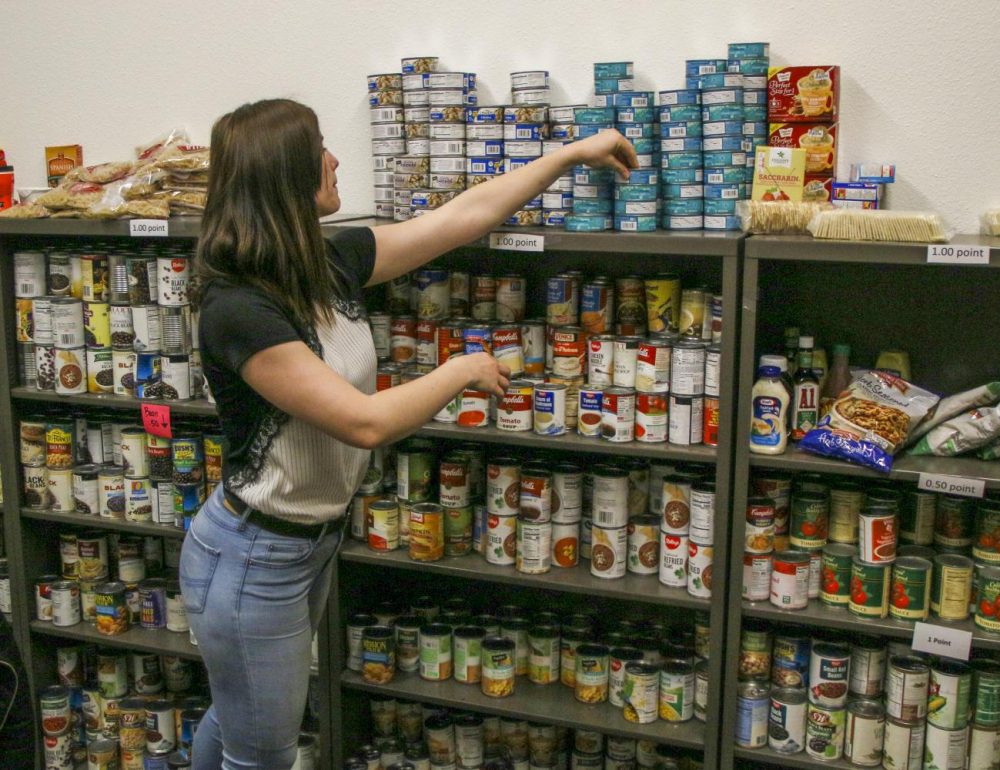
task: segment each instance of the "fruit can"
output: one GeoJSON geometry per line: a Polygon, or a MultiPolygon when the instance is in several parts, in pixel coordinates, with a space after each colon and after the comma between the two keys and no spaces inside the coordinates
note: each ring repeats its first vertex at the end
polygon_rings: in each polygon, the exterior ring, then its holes
{"type": "Polygon", "coordinates": [[[896,559],[892,566],[891,576],[891,593],[889,611],[891,617],[904,620],[922,621],[929,618],[932,562],[919,557],[905,556],[896,559]]]}
{"type": "Polygon", "coordinates": [[[862,562],[858,555],[852,558],[852,567],[848,608],[851,613],[860,617],[884,618],[888,616],[890,569],[889,564],[872,565],[862,562]]]}
{"type": "Polygon", "coordinates": [[[768,728],[770,705],[769,683],[756,680],[742,683],[738,686],[737,703],[737,719],[735,731],[735,742],[737,746],[753,749],[765,746],[768,741],[768,728]]]}
{"type": "Polygon", "coordinates": [[[1000,633],[1000,567],[991,565],[978,565],[977,570],[977,583],[978,593],[974,621],[976,626],[988,632],[1000,633]]]}
{"type": "Polygon", "coordinates": [[[651,443],[667,442],[667,409],[668,397],[666,393],[644,392],[640,391],[636,395],[634,436],[636,441],[651,443]]]}
{"type": "Polygon", "coordinates": [[[578,408],[577,431],[579,435],[590,437],[600,437],[602,433],[602,421],[603,387],[592,383],[581,387],[578,391],[578,408]]]}
{"type": "Polygon", "coordinates": [[[960,621],[968,618],[973,574],[974,562],[967,557],[955,554],[938,554],[934,559],[934,567],[932,577],[930,608],[940,619],[950,621],[960,621]]]}
{"type": "Polygon", "coordinates": [[[976,502],[973,498],[963,497],[955,495],[938,495],[936,507],[933,542],[936,546],[951,548],[965,548],[973,544],[974,529],[976,524],[976,502]]]}
{"type": "Polygon", "coordinates": [[[829,508],[827,496],[820,493],[797,491],[791,497],[790,542],[793,547],[808,549],[822,548],[827,542],[829,508]]]}
{"type": "Polygon", "coordinates": [[[864,767],[876,767],[882,763],[882,753],[884,740],[886,716],[884,707],[879,701],[870,699],[859,699],[851,702],[847,709],[844,746],[844,758],[854,765],[864,767]]]}
{"type": "Polygon", "coordinates": [[[858,518],[859,558],[867,564],[890,564],[895,560],[898,536],[898,521],[895,512],[888,508],[876,507],[867,507],[861,511],[858,518]]]}
{"type": "Polygon", "coordinates": [[[850,648],[845,644],[826,642],[815,642],[812,646],[810,657],[809,690],[810,703],[826,708],[842,708],[846,705],[849,683],[850,659],[850,648]]]}
{"type": "Polygon", "coordinates": [[[972,550],[973,558],[981,562],[993,564],[1000,564],[1000,501],[992,499],[983,499],[978,502],[976,507],[975,530],[975,538],[972,550]]]}
{"type": "Polygon", "coordinates": [[[808,604],[808,587],[811,555],[805,551],[780,551],[774,554],[770,586],[770,602],[776,606],[785,609],[804,609],[808,604]]]}
{"type": "Polygon", "coordinates": [[[948,730],[963,728],[968,725],[973,677],[971,667],[965,663],[943,659],[939,659],[930,668],[928,691],[927,720],[929,724],[948,730]]]}
{"type": "Polygon", "coordinates": [[[516,514],[509,515],[487,514],[486,559],[489,563],[502,566],[510,566],[515,564],[516,550],[516,527],[518,518],[516,514]]]}
{"type": "Polygon", "coordinates": [[[831,606],[846,606],[850,600],[850,581],[853,557],[858,553],[856,546],[843,543],[829,543],[822,549],[822,577],[820,599],[824,604],[831,606]]]}
{"type": "Polygon", "coordinates": [[[628,536],[628,555],[627,570],[633,573],[646,575],[658,573],[660,561],[659,554],[659,521],[657,517],[652,515],[639,515],[631,518],[627,526],[628,536]]]}
{"type": "Polygon", "coordinates": [[[927,714],[929,678],[930,674],[928,665],[921,658],[910,655],[895,655],[890,657],[888,675],[886,681],[886,697],[885,701],[888,715],[904,722],[911,723],[924,720],[927,714]]]}
{"type": "Polygon", "coordinates": [[[770,584],[772,568],[772,553],[745,553],[743,560],[742,599],[749,601],[767,601],[770,594],[770,584]]]}
{"type": "Polygon", "coordinates": [[[891,717],[886,718],[884,730],[883,755],[883,766],[895,770],[922,770],[923,764],[926,725],[925,721],[908,722],[891,717]]]}
{"type": "Polygon", "coordinates": [[[689,539],[688,548],[688,573],[687,590],[690,595],[698,597],[707,598],[711,596],[712,588],[712,565],[714,553],[714,548],[710,545],[705,545],[694,542],[689,539]]]}
{"type": "Polygon", "coordinates": [[[660,530],[659,583],[671,587],[686,587],[688,579],[687,572],[688,550],[689,544],[687,535],[660,530]]]}
{"type": "Polygon", "coordinates": [[[784,754],[798,753],[803,750],[805,743],[807,701],[805,689],[796,687],[771,689],[768,719],[768,745],[772,750],[784,754]]]}
{"type": "Polygon", "coordinates": [[[947,729],[928,723],[926,727],[924,767],[940,770],[965,770],[969,735],[969,726],[953,729],[947,729]]]}
{"type": "Polygon", "coordinates": [[[806,752],[809,756],[822,761],[832,761],[841,758],[843,751],[847,709],[842,707],[838,708],[820,706],[810,703],[807,708],[806,743],[806,752]]]}
{"type": "Polygon", "coordinates": [[[561,384],[535,384],[533,400],[533,416],[534,432],[539,435],[550,436],[558,436],[566,433],[566,409],[567,387],[561,384]]]}
{"type": "Polygon", "coordinates": [[[663,662],[659,675],[659,717],[665,721],[672,722],[681,722],[690,720],[693,716],[695,677],[693,664],[689,660],[679,659],[670,659],[663,662]]]}
{"type": "Polygon", "coordinates": [[[860,636],[851,646],[851,659],[849,683],[849,692],[851,696],[870,697],[876,697],[882,694],[886,673],[888,658],[888,651],[883,640],[874,637],[860,636]]]}

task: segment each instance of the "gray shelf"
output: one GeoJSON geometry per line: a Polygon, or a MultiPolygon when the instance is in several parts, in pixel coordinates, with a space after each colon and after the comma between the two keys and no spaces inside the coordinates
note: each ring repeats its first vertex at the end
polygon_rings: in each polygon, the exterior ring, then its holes
{"type": "MultiPolygon", "coordinates": [[[[552,251],[674,255],[715,257],[728,256],[738,256],[745,237],[741,232],[722,232],[700,231],[684,232],[660,230],[652,233],[628,233],[613,231],[590,233],[568,232],[560,228],[525,228],[501,226],[494,228],[492,232],[518,233],[528,235],[541,235],[545,237],[545,251],[552,251]]],[[[356,219],[352,224],[373,227],[393,224],[393,220],[381,218],[356,219]]],[[[467,247],[489,247],[489,236],[467,243],[467,247]]]]}
{"type": "MultiPolygon", "coordinates": [[[[764,260],[782,260],[800,262],[856,262],[880,265],[926,265],[933,268],[941,265],[927,263],[927,244],[901,243],[895,242],[879,243],[829,240],[816,240],[809,236],[770,236],[758,235],[746,239],[745,257],[764,260]]],[[[984,246],[991,248],[990,265],[972,266],[979,269],[1000,267],[1000,238],[968,234],[956,235],[947,245],[961,245],[984,246]]]]}
{"type": "Polygon", "coordinates": [[[46,636],[65,638],[97,645],[103,647],[127,649],[180,657],[193,660],[200,660],[201,656],[197,647],[191,644],[187,632],[180,633],[157,629],[131,628],[123,634],[109,636],[98,633],[95,627],[86,622],[67,627],[55,626],[50,622],[32,620],[29,625],[33,633],[46,636]]]}
{"type": "Polygon", "coordinates": [[[51,391],[42,391],[26,386],[11,387],[11,396],[16,399],[57,404],[125,410],[138,410],[142,403],[170,406],[172,413],[196,416],[218,416],[215,405],[203,399],[186,401],[142,400],[126,396],[119,396],[108,394],[59,395],[51,391]]]}
{"type": "Polygon", "coordinates": [[[146,536],[156,536],[179,539],[183,539],[186,533],[183,529],[152,523],[133,522],[124,520],[81,514],[21,508],[21,518],[59,523],[79,527],[103,529],[146,536]]]}
{"type": "Polygon", "coordinates": [[[382,554],[371,551],[363,544],[349,539],[344,542],[339,555],[341,561],[444,575],[465,579],[477,580],[643,603],[708,611],[710,607],[710,599],[691,596],[685,589],[667,587],[659,583],[656,575],[638,575],[630,573],[619,579],[604,579],[593,577],[589,571],[589,562],[582,560],[576,568],[553,568],[550,572],[537,575],[519,573],[512,565],[508,567],[491,564],[478,554],[447,558],[431,562],[413,561],[403,549],[382,554]]]}
{"type": "Polygon", "coordinates": [[[793,448],[780,455],[764,455],[750,454],[750,466],[763,467],[798,472],[814,472],[877,479],[889,478],[894,480],[916,482],[921,473],[945,474],[985,480],[988,488],[1000,487],[1000,461],[983,461],[972,458],[952,458],[925,456],[899,456],[894,459],[892,471],[889,475],[855,464],[815,455],[793,448]]]}
{"type": "Polygon", "coordinates": [[[597,437],[591,438],[572,433],[549,437],[538,435],[532,431],[514,432],[501,430],[492,426],[481,428],[461,427],[454,424],[430,422],[418,431],[417,435],[432,438],[443,438],[467,441],[561,451],[623,456],[705,463],[715,463],[717,458],[717,448],[704,445],[684,446],[666,443],[647,443],[634,441],[625,443],[610,442],[597,437]]]}
{"type": "MultiPolygon", "coordinates": [[[[20,220],[6,219],[0,221],[0,236],[12,235],[63,237],[130,237],[130,226],[128,220],[103,221],[80,219],[47,219],[20,220]]],[[[201,217],[177,217],[167,220],[169,228],[169,238],[188,238],[195,239],[199,236],[202,222],[201,217]]],[[[359,218],[346,218],[321,223],[324,234],[330,235],[347,223],[359,222],[359,218]]],[[[160,237],[153,240],[165,240],[160,237]]]]}
{"type": "Polygon", "coordinates": [[[813,759],[804,751],[793,754],[785,754],[777,752],[767,747],[756,749],[749,749],[735,746],[734,753],[738,759],[765,763],[783,767],[800,768],[811,770],[818,768],[833,768],[843,770],[857,770],[858,766],[850,763],[843,759],[834,761],[824,761],[813,759]]]}
{"type": "Polygon", "coordinates": [[[570,689],[558,683],[547,685],[535,685],[523,678],[517,678],[513,695],[505,698],[495,698],[483,695],[478,685],[467,685],[451,679],[441,682],[424,681],[414,674],[397,674],[389,684],[374,685],[364,681],[358,673],[346,670],[341,673],[341,688],[393,696],[457,708],[466,708],[478,711],[577,728],[597,730],[603,733],[639,739],[646,739],[686,748],[703,749],[705,745],[705,725],[696,719],[681,723],[669,723],[661,720],[645,725],[625,721],[621,711],[607,703],[589,705],[578,702],[570,689]]]}
{"type": "MultiPolygon", "coordinates": [[[[781,609],[767,602],[742,602],[742,613],[744,617],[752,617],[777,622],[841,630],[859,633],[868,633],[903,639],[912,639],[914,623],[895,619],[861,618],[852,614],[845,608],[828,607],[817,600],[811,600],[805,610],[789,610],[781,609]]],[[[971,618],[965,621],[952,623],[939,620],[932,616],[926,622],[940,625],[953,629],[972,632],[974,649],[1000,650],[1000,635],[984,633],[975,626],[971,618]]]]}

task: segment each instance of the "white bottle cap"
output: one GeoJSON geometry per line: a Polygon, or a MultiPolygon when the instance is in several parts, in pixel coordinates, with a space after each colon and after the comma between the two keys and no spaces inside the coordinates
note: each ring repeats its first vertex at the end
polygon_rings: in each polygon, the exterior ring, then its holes
{"type": "Polygon", "coordinates": [[[788,362],[784,355],[761,355],[759,362],[759,366],[774,366],[779,368],[783,372],[787,372],[788,368],[788,362]]]}

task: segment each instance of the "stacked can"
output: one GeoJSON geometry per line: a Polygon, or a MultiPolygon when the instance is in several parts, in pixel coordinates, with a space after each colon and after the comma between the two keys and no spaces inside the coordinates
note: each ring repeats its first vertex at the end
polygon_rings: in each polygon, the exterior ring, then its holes
{"type": "MultiPolygon", "coordinates": [[[[394,219],[400,221],[410,219],[413,190],[429,190],[430,119],[429,86],[429,75],[437,69],[438,57],[413,57],[401,60],[400,93],[404,122],[404,142],[380,147],[387,160],[389,170],[393,171],[392,210],[394,219]]],[[[377,193],[376,206],[380,203],[377,193]]]]}
{"type": "Polygon", "coordinates": [[[660,210],[658,165],[660,156],[659,140],[657,136],[656,113],[653,92],[621,92],[607,95],[608,99],[613,102],[617,130],[631,143],[637,154],[638,168],[632,171],[626,180],[616,180],[614,191],[614,228],[619,231],[634,232],[650,232],[658,228],[660,210]]]}
{"type": "Polygon", "coordinates": [[[700,230],[703,226],[704,198],[702,148],[703,127],[700,90],[691,87],[683,89],[660,91],[658,112],[659,124],[660,174],[662,205],[662,226],[670,230],[700,230]]]}
{"type": "Polygon", "coordinates": [[[399,72],[367,75],[374,170],[374,180],[375,216],[388,218],[393,216],[393,175],[395,171],[394,157],[404,155],[407,126],[404,120],[402,77],[399,72]]]}
{"type": "MultiPolygon", "coordinates": [[[[543,70],[511,73],[511,86],[512,104],[503,108],[503,172],[509,172],[521,168],[541,156],[545,150],[551,151],[562,146],[562,142],[546,148],[549,138],[549,118],[547,105],[549,98],[548,72],[543,70]]],[[[543,224],[542,199],[541,195],[528,201],[504,222],[511,226],[539,226],[543,224]]]]}
{"type": "Polygon", "coordinates": [[[474,73],[436,71],[428,74],[429,123],[428,127],[429,163],[429,190],[445,196],[439,202],[430,202],[427,207],[421,206],[421,193],[417,190],[412,199],[411,216],[416,216],[441,204],[466,188],[466,124],[468,107],[475,104],[476,78],[474,73]]]}
{"type": "Polygon", "coordinates": [[[685,587],[692,596],[711,597],[715,510],[715,484],[699,466],[680,466],[662,477],[659,516],[661,554],[659,572],[660,583],[675,587],[685,587]]]}
{"type": "Polygon", "coordinates": [[[743,101],[744,145],[746,173],[745,180],[746,184],[752,186],[754,158],[757,147],[768,144],[768,113],[767,86],[769,62],[769,43],[758,42],[754,43],[731,43],[728,47],[728,72],[739,73],[743,78],[743,101]]]}
{"type": "MultiPolygon", "coordinates": [[[[573,170],[574,178],[573,189],[572,214],[565,219],[566,230],[580,232],[592,232],[612,229],[614,204],[614,173],[609,169],[592,169],[586,166],[576,166],[573,170]]],[[[615,128],[615,107],[574,107],[575,140],[579,140],[595,135],[601,131],[615,128]]]]}
{"type": "Polygon", "coordinates": [[[504,145],[504,106],[468,106],[466,113],[467,124],[466,129],[466,162],[467,186],[471,187],[487,181],[503,173],[504,145]]]}
{"type": "MultiPolygon", "coordinates": [[[[557,179],[542,193],[542,209],[543,225],[553,227],[565,227],[566,217],[571,215],[573,208],[573,189],[575,178],[572,170],[557,179]]],[[[543,154],[557,150],[564,145],[573,141],[576,137],[575,109],[585,105],[567,105],[563,106],[550,106],[549,111],[549,139],[543,143],[543,154]]]]}

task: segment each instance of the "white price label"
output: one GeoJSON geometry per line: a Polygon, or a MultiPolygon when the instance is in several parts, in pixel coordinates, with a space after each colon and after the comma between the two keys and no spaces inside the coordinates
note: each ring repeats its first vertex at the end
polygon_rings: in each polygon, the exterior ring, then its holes
{"type": "Polygon", "coordinates": [[[913,636],[911,646],[913,650],[960,660],[968,660],[973,636],[972,632],[949,627],[917,622],[914,627],[913,636]]]}
{"type": "Polygon", "coordinates": [[[164,220],[142,219],[134,219],[130,221],[130,237],[168,237],[168,222],[164,220]]]}
{"type": "Polygon", "coordinates": [[[957,245],[928,245],[927,250],[927,263],[962,265],[980,265],[989,264],[990,258],[990,248],[983,246],[957,245]]]}
{"type": "Polygon", "coordinates": [[[940,493],[982,498],[985,490],[985,480],[965,477],[939,474],[919,473],[918,488],[922,490],[940,493]]]}
{"type": "Polygon", "coordinates": [[[544,235],[517,233],[494,232],[489,235],[489,245],[491,249],[533,252],[544,252],[544,235]]]}

